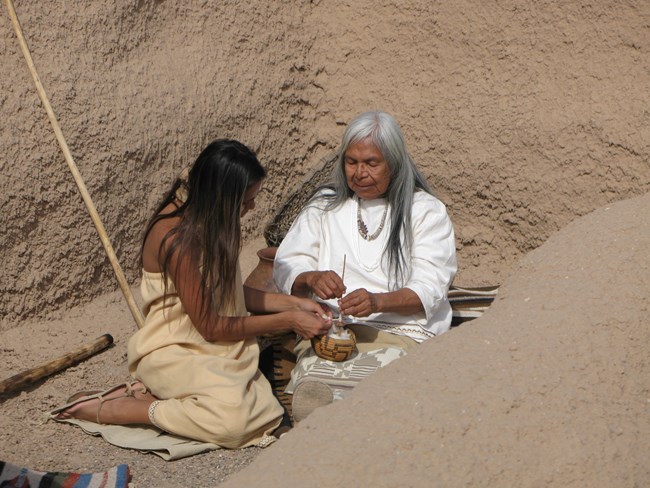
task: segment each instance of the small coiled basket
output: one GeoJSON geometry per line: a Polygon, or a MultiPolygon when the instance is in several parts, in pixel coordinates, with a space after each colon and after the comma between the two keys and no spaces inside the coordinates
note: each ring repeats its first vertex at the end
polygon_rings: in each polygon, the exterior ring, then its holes
{"type": "Polygon", "coordinates": [[[345,329],[346,333],[349,333],[349,338],[338,337],[327,334],[321,336],[315,337],[311,339],[311,344],[316,354],[323,359],[338,362],[344,361],[350,358],[354,353],[356,349],[356,339],[353,331],[349,329],[345,329]]]}

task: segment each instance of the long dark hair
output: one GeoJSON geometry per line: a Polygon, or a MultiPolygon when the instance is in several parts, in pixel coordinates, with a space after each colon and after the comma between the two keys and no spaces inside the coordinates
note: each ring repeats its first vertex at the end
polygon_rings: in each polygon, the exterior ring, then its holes
{"type": "Polygon", "coordinates": [[[267,175],[253,151],[238,141],[225,139],[218,139],[209,144],[197,158],[186,177],[179,177],[166,194],[146,227],[143,244],[154,225],[164,219],[180,217],[180,222],[164,236],[161,242],[159,252],[164,253],[161,269],[164,278],[166,295],[170,264],[173,254],[178,253],[177,267],[185,259],[198,264],[201,275],[200,288],[201,292],[202,314],[207,314],[211,309],[217,313],[222,307],[231,307],[235,304],[237,266],[241,243],[240,215],[245,191],[267,175]],[[172,203],[177,206],[169,213],[162,213],[163,209],[172,203]]]}

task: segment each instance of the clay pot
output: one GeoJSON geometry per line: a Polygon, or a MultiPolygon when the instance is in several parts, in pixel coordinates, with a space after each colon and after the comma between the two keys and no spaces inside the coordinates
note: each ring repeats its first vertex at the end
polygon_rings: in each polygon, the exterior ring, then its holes
{"type": "MultiPolygon", "coordinates": [[[[260,348],[259,369],[271,384],[275,394],[287,411],[291,415],[291,395],[285,394],[285,389],[289,381],[291,373],[296,363],[296,357],[293,351],[295,344],[295,333],[284,332],[286,333],[273,333],[265,334],[258,338],[260,348]]],[[[277,247],[267,247],[256,252],[259,260],[257,265],[246,278],[243,284],[245,288],[259,290],[266,292],[275,293],[279,291],[273,280],[273,265],[277,247]]]]}
{"type": "Polygon", "coordinates": [[[253,270],[243,283],[244,287],[274,293],[280,292],[273,281],[273,265],[277,249],[276,247],[268,247],[260,250],[256,253],[259,259],[258,265],[253,270]]]}
{"type": "Polygon", "coordinates": [[[350,358],[355,351],[356,347],[356,339],[354,333],[349,329],[345,329],[349,334],[349,338],[339,338],[325,334],[321,336],[312,338],[311,343],[312,347],[318,356],[327,360],[338,362],[344,361],[350,358]]]}

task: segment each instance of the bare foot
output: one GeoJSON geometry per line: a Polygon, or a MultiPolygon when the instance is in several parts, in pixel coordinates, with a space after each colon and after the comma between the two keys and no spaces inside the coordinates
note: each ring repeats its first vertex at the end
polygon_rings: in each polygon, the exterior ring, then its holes
{"type": "Polygon", "coordinates": [[[127,386],[118,387],[102,396],[100,393],[86,392],[90,393],[87,400],[83,400],[83,396],[71,400],[80,402],[57,414],[57,419],[66,419],[73,418],[100,423],[131,423],[128,419],[124,421],[124,414],[134,410],[141,411],[143,406],[151,404],[156,399],[146,388],[141,382],[133,383],[129,389],[127,386]],[[104,422],[100,421],[100,412],[105,420],[104,422]],[[106,403],[110,401],[110,405],[106,403]]]}

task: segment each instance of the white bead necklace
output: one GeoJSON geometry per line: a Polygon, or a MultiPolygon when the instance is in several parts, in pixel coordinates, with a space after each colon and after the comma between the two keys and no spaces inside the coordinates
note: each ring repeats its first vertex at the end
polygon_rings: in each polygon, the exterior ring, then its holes
{"type": "Polygon", "coordinates": [[[376,231],[372,234],[368,236],[368,230],[366,225],[362,218],[361,213],[361,208],[359,199],[357,199],[357,228],[360,235],[364,240],[369,241],[375,240],[381,233],[384,227],[386,219],[388,207],[388,203],[386,201],[380,224],[376,231]]]}

